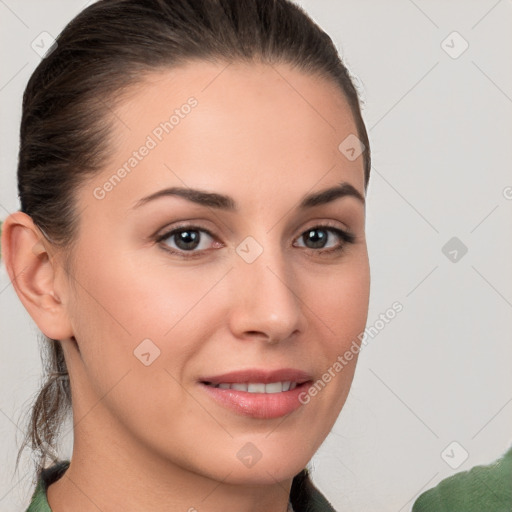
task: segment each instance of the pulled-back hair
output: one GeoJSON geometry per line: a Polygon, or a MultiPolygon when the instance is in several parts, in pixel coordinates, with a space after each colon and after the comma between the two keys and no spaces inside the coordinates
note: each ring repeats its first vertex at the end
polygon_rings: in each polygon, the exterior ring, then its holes
{"type": "MultiPolygon", "coordinates": [[[[49,241],[69,255],[76,239],[79,216],[75,201],[78,187],[102,168],[108,160],[113,108],[124,90],[142,80],[151,72],[175,68],[193,61],[223,63],[259,61],[270,65],[284,63],[306,74],[318,76],[337,84],[349,104],[358,132],[357,136],[363,144],[364,182],[367,188],[371,168],[368,135],[362,118],[358,93],[330,37],[297,5],[290,0],[100,0],[77,15],[58,36],[55,46],[40,63],[29,80],[23,98],[18,171],[18,189],[22,212],[28,214],[49,241]]],[[[58,439],[59,429],[71,410],[71,389],[61,342],[42,336],[42,358],[45,369],[44,381],[30,412],[28,430],[18,454],[17,465],[24,448],[30,445],[35,455],[37,477],[45,467],[58,439]]],[[[294,479],[294,487],[307,488],[307,468],[294,479]]]]}

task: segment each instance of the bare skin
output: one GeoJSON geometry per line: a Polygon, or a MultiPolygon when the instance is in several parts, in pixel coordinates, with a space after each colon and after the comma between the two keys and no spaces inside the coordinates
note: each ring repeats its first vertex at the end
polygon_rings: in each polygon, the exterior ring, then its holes
{"type": "Polygon", "coordinates": [[[209,512],[286,512],[293,477],[305,467],[330,431],[345,402],[353,378],[357,355],[315,397],[286,416],[268,419],[251,417],[226,408],[206,394],[200,377],[251,368],[266,369],[295,368],[307,372],[316,382],[365,328],[368,310],[370,275],[365,234],[365,204],[351,194],[301,211],[297,207],[304,196],[347,182],[364,198],[363,159],[348,160],[337,148],[356,129],[347,101],[333,84],[282,65],[212,64],[196,62],[178,70],[159,71],[135,86],[126,100],[115,109],[113,141],[108,165],[80,188],[77,197],[80,225],[69,274],[63,269],[63,255],[44,238],[28,216],[18,211],[5,220],[2,242],[6,266],[18,296],[44,335],[62,341],[73,392],[74,442],[71,464],[64,476],[47,489],[52,512],[190,511],[209,512]],[[164,196],[133,209],[140,199],[167,187],[191,188],[231,196],[239,210],[227,211],[196,204],[181,197],[164,196]],[[104,185],[147,140],[150,134],[157,145],[113,186],[104,185]],[[162,234],[183,224],[194,227],[201,243],[190,250],[174,234],[157,243],[152,234],[162,234]],[[172,129],[158,140],[154,130],[192,96],[198,102],[172,129]],[[161,352],[148,366],[133,353],[146,338],[161,352]],[[236,455],[249,442],[256,447],[262,457],[250,468],[236,455]],[[258,245],[241,245],[249,252],[260,246],[262,253],[249,264],[236,249],[249,235],[258,245]],[[328,238],[318,246],[308,234],[313,226],[328,226],[315,233],[328,238]],[[345,230],[355,235],[355,242],[347,243],[329,227],[345,230]],[[341,245],[341,252],[321,253],[341,245]]]}

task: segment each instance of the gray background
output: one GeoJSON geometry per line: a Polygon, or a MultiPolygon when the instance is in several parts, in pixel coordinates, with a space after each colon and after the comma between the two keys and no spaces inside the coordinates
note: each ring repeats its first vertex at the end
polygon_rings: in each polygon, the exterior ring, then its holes
{"type": "MultiPolygon", "coordinates": [[[[449,475],[498,458],[512,444],[512,345],[511,341],[512,313],[512,4],[511,0],[385,0],[304,0],[298,1],[333,39],[361,89],[374,163],[368,194],[367,228],[372,280],[369,327],[398,299],[404,309],[363,348],[351,393],[334,429],[313,459],[313,479],[338,510],[394,512],[409,511],[416,496],[449,475]],[[455,236],[454,246],[443,247],[455,236]],[[470,46],[461,55],[465,39],[470,46]]],[[[14,462],[21,433],[20,415],[36,392],[41,374],[37,329],[17,297],[2,265],[0,269],[0,376],[0,511],[25,510],[32,490],[32,465],[26,451],[18,474],[13,472],[14,462]]],[[[56,36],[68,21],[84,7],[84,0],[0,0],[1,73],[0,78],[1,132],[0,219],[19,208],[15,178],[21,98],[25,84],[40,58],[30,45],[43,30],[56,36]]],[[[68,429],[62,448],[69,453],[72,439],[68,429]]]]}

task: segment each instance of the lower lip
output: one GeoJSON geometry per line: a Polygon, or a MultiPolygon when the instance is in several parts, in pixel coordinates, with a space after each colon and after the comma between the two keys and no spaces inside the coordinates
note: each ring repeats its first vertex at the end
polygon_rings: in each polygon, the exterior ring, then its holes
{"type": "Polygon", "coordinates": [[[202,388],[216,401],[220,404],[242,415],[249,416],[254,418],[265,419],[277,418],[289,414],[299,408],[302,404],[299,400],[299,395],[307,389],[310,385],[310,381],[298,385],[295,389],[283,392],[275,393],[252,393],[231,389],[226,389],[218,388],[201,383],[202,388]]]}

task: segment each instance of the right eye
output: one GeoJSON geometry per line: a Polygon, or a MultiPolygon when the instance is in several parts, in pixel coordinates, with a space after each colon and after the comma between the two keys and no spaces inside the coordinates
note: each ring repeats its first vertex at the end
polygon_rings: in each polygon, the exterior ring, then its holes
{"type": "Polygon", "coordinates": [[[171,253],[185,258],[190,257],[196,257],[206,250],[209,243],[208,238],[215,240],[215,237],[206,229],[191,225],[185,225],[168,231],[158,237],[156,241],[161,244],[163,249],[171,253]],[[173,242],[175,247],[173,248],[169,239],[173,242]],[[206,240],[202,240],[206,237],[206,240]]]}

